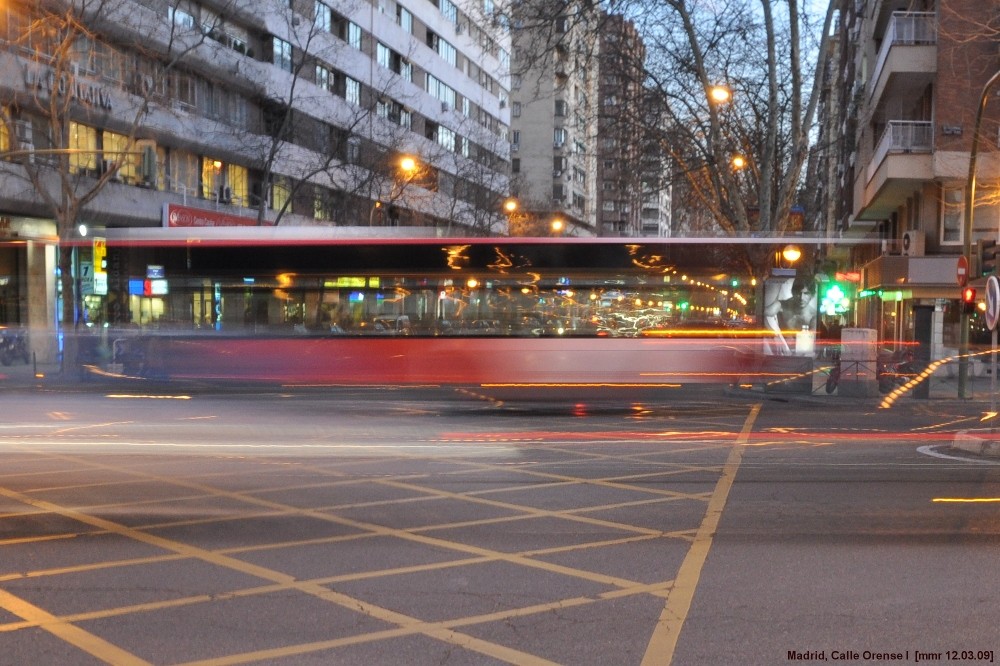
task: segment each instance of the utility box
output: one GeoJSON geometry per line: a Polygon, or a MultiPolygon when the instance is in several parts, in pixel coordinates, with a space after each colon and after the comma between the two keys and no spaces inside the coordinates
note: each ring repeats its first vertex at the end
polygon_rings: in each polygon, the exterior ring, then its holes
{"type": "Polygon", "coordinates": [[[869,361],[874,362],[877,358],[877,335],[875,329],[857,328],[843,328],[841,332],[841,359],[852,361],[869,361]]]}
{"type": "Polygon", "coordinates": [[[841,334],[841,350],[840,365],[841,369],[837,392],[838,396],[851,397],[871,397],[878,396],[877,368],[877,333],[874,329],[858,328],[843,328],[841,334]]]}

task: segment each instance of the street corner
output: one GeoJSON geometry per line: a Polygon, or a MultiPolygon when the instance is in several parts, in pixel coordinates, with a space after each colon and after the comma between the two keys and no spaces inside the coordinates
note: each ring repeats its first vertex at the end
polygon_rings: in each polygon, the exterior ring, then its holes
{"type": "Polygon", "coordinates": [[[983,456],[1000,458],[1000,432],[993,428],[964,430],[956,432],[951,447],[956,450],[983,456]]]}

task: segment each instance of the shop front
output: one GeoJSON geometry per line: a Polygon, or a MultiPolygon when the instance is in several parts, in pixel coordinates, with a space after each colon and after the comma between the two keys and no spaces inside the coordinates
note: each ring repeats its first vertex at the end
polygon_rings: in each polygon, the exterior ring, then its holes
{"type": "Polygon", "coordinates": [[[50,363],[58,360],[56,275],[58,242],[55,223],[51,221],[5,215],[0,217],[0,325],[8,334],[25,336],[31,359],[41,363],[50,363]]]}

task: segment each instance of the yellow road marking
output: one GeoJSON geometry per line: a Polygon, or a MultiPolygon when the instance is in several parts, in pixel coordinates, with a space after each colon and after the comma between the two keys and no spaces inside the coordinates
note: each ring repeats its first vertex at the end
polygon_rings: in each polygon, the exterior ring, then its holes
{"type": "Polygon", "coordinates": [[[641,664],[647,666],[671,664],[680,633],[691,606],[698,582],[731,488],[742,459],[745,445],[761,407],[759,403],[752,407],[741,432],[730,452],[724,467],[723,472],[709,501],[706,513],[693,542],[679,569],[673,586],[668,595],[665,607],[652,634],[641,664]]]}
{"type": "Polygon", "coordinates": [[[111,664],[126,666],[150,666],[148,662],[74,625],[70,624],[16,596],[0,588],[0,607],[17,616],[34,623],[55,636],[99,659],[111,664]]]}

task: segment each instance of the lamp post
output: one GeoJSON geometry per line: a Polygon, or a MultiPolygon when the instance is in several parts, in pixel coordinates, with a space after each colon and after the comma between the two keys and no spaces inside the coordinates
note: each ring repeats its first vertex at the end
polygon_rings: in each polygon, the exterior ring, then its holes
{"type": "MultiPolygon", "coordinates": [[[[389,193],[388,200],[390,204],[402,195],[403,189],[416,177],[419,167],[417,160],[413,157],[408,155],[403,155],[397,163],[398,171],[402,174],[402,178],[397,178],[397,173],[394,173],[389,193]],[[401,185],[397,191],[396,186],[401,180],[401,185]]],[[[369,215],[369,227],[374,225],[375,212],[383,207],[383,203],[379,198],[373,202],[369,215]]]]}
{"type": "MultiPolygon", "coordinates": [[[[966,261],[971,265],[973,223],[976,185],[976,168],[982,121],[989,98],[990,89],[1000,81],[1000,69],[985,84],[981,95],[974,126],[965,194],[963,236],[963,251],[966,261]]],[[[970,316],[963,310],[960,321],[959,375],[958,380],[958,398],[967,398],[967,388],[970,316]]]]}

